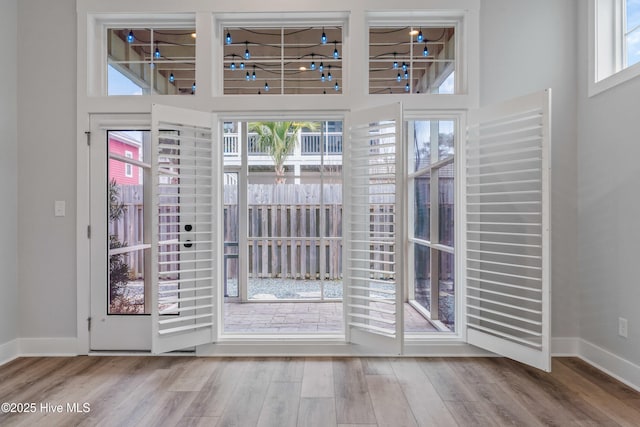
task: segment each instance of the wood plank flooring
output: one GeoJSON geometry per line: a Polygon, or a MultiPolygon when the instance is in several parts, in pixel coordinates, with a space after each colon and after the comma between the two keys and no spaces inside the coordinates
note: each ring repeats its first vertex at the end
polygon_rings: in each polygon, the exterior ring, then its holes
{"type": "Polygon", "coordinates": [[[553,362],[553,373],[548,374],[504,358],[204,358],[188,357],[81,357],[70,358],[21,358],[0,367],[0,403],[36,404],[33,413],[0,413],[0,426],[272,426],[276,427],[421,426],[640,426],[640,394],[576,358],[556,358],[553,362]],[[75,404],[76,412],[70,412],[67,404],[75,404]],[[85,402],[89,411],[83,412],[85,402]]]}

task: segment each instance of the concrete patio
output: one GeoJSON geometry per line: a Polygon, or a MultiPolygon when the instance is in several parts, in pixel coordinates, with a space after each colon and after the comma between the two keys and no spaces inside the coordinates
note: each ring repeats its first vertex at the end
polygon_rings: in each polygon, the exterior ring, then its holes
{"type": "MultiPolygon", "coordinates": [[[[238,303],[226,302],[224,306],[224,331],[228,333],[343,333],[343,323],[342,302],[280,302],[268,303],[264,302],[238,303]]],[[[405,303],[405,332],[433,332],[438,331],[410,305],[405,303]]]]}

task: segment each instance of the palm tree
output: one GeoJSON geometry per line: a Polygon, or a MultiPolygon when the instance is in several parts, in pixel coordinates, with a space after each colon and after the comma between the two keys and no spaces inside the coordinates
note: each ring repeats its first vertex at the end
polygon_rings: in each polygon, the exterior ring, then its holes
{"type": "Polygon", "coordinates": [[[269,155],[273,160],[276,177],[275,182],[279,184],[286,182],[284,165],[287,159],[293,152],[298,141],[298,136],[303,127],[312,131],[317,129],[319,123],[313,122],[277,121],[279,122],[257,122],[249,123],[249,132],[254,132],[258,135],[257,142],[258,148],[269,155]]]}

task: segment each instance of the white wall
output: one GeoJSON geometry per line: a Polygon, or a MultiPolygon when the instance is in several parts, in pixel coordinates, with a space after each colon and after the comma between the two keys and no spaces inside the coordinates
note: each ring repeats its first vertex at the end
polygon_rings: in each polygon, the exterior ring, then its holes
{"type": "Polygon", "coordinates": [[[0,346],[17,338],[17,244],[17,176],[18,172],[17,163],[17,15],[17,0],[0,0],[0,38],[3,42],[2,63],[0,70],[0,132],[0,199],[2,207],[0,212],[0,346]]]}
{"type": "Polygon", "coordinates": [[[19,334],[21,338],[76,337],[75,210],[76,175],[75,171],[76,145],[76,25],[74,0],[57,0],[54,5],[48,0],[19,0],[18,5],[18,92],[18,194],[19,316],[19,334]],[[54,200],[66,200],[66,217],[53,217],[54,200]]]}
{"type": "Polygon", "coordinates": [[[640,77],[590,98],[587,97],[587,11],[585,2],[579,8],[579,65],[578,108],[578,230],[579,276],[581,304],[581,338],[640,366],[640,120],[639,111],[640,77]],[[629,338],[617,337],[618,316],[628,318],[629,338]]]}
{"type": "Polygon", "coordinates": [[[577,285],[576,277],[577,273],[576,225],[577,217],[576,110],[576,17],[577,0],[541,0],[535,1],[483,0],[481,6],[481,19],[480,52],[481,64],[480,101],[482,105],[552,87],[552,323],[552,336],[557,337],[579,337],[577,285]]]}

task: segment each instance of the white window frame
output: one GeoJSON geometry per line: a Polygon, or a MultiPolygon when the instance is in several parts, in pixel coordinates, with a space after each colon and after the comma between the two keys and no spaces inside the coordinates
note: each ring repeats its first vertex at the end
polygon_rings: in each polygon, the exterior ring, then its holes
{"type": "MultiPolygon", "coordinates": [[[[125,176],[130,178],[133,177],[133,165],[130,163],[125,163],[125,176]]],[[[133,154],[131,151],[125,150],[125,157],[129,159],[133,159],[133,154]]]]}
{"type": "Polygon", "coordinates": [[[591,97],[619,85],[640,75],[640,62],[630,66],[626,66],[626,0],[589,0],[588,7],[588,60],[589,64],[588,75],[588,95],[591,97]]]}

